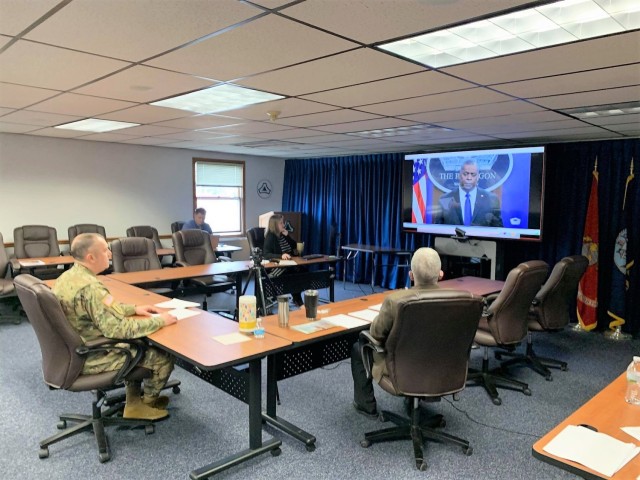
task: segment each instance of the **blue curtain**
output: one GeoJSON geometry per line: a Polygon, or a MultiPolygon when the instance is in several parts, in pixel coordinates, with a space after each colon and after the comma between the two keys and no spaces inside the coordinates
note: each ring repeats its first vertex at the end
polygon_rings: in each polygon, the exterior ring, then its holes
{"type": "MultiPolygon", "coordinates": [[[[304,215],[302,238],[310,246],[305,248],[308,253],[335,253],[335,233],[341,233],[340,244],[358,243],[412,249],[431,244],[429,235],[402,233],[402,153],[286,161],[284,178],[283,209],[287,211],[301,211],[304,215]]],[[[543,238],[541,242],[504,242],[504,271],[508,271],[522,261],[541,258],[552,266],[563,257],[580,253],[593,165],[597,155],[599,168],[600,255],[599,270],[599,328],[606,328],[610,320],[606,313],[610,300],[614,249],[625,182],[631,162],[635,158],[636,183],[640,185],[640,139],[556,144],[547,146],[545,172],[545,206],[543,214],[543,238]]],[[[640,188],[634,188],[632,197],[626,200],[636,214],[628,233],[637,239],[629,244],[628,259],[635,258],[636,266],[631,271],[629,292],[640,292],[640,188]]],[[[627,295],[625,324],[622,329],[640,337],[640,294],[627,295]]],[[[395,269],[381,268],[375,283],[388,288],[404,287],[404,278],[396,278],[395,269]]],[[[358,282],[370,282],[370,272],[361,258],[356,265],[356,277],[358,282]]]]}

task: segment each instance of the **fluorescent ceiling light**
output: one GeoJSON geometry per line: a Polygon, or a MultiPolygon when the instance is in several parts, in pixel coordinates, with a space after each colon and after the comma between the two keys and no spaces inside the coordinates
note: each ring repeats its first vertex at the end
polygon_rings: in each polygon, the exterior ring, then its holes
{"type": "Polygon", "coordinates": [[[400,136],[404,135],[421,134],[427,135],[431,133],[452,131],[450,129],[442,127],[422,124],[417,125],[380,129],[347,133],[349,135],[370,138],[379,138],[400,136]]]}
{"type": "Polygon", "coordinates": [[[640,101],[636,101],[634,102],[629,102],[613,104],[593,106],[581,107],[561,110],[562,112],[578,118],[589,119],[589,118],[604,117],[621,115],[640,114],[640,101]]]}
{"type": "Polygon", "coordinates": [[[60,125],[53,128],[76,130],[90,132],[101,133],[128,128],[141,125],[138,123],[133,123],[96,119],[91,118],[83,120],[60,125]]]}
{"type": "Polygon", "coordinates": [[[284,98],[283,96],[231,85],[224,84],[152,103],[151,105],[190,111],[203,114],[219,112],[284,98]]]}
{"type": "Polygon", "coordinates": [[[564,0],[538,7],[524,10],[429,33],[383,45],[379,48],[434,68],[439,68],[549,46],[573,42],[584,39],[613,34],[640,28],[640,2],[636,0],[564,0]]]}

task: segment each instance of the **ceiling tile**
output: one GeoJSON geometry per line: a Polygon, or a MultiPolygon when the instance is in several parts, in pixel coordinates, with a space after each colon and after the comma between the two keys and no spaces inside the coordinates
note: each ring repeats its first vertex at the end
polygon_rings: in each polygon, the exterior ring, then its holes
{"type": "Polygon", "coordinates": [[[572,108],[616,103],[638,101],[640,98],[640,84],[632,87],[625,87],[589,92],[529,99],[534,103],[548,108],[559,109],[572,108]]]}
{"type": "Polygon", "coordinates": [[[463,89],[472,88],[474,85],[434,71],[428,71],[348,87],[341,88],[304,96],[303,98],[345,107],[351,107],[426,95],[463,89]]]}
{"type": "Polygon", "coordinates": [[[181,133],[186,131],[182,129],[172,128],[154,125],[141,125],[139,126],[131,127],[126,129],[126,134],[131,135],[138,137],[152,136],[159,135],[164,135],[176,133],[181,133]]]}
{"type": "Polygon", "coordinates": [[[330,89],[426,70],[424,68],[376,51],[365,49],[358,49],[311,62],[259,75],[236,82],[236,83],[258,89],[288,95],[304,95],[330,89]]]}
{"type": "Polygon", "coordinates": [[[28,33],[25,38],[64,47],[131,61],[140,61],[169,50],[249,18],[262,12],[244,3],[231,0],[193,0],[177,2],[173,0],[110,0],[106,1],[84,0],[74,0],[51,18],[28,33]]]}
{"type": "Polygon", "coordinates": [[[65,138],[79,138],[87,135],[88,133],[86,132],[75,130],[53,128],[52,126],[48,128],[41,129],[28,133],[31,135],[43,136],[65,138]]]}
{"type": "Polygon", "coordinates": [[[133,103],[90,96],[66,93],[31,106],[29,110],[54,113],[76,115],[82,117],[90,117],[135,105],[133,103]]]}
{"type": "MultiPolygon", "coordinates": [[[[104,132],[106,133],[96,133],[87,135],[82,137],[82,140],[98,141],[111,142],[120,142],[137,138],[133,135],[129,135],[124,133],[104,132]]],[[[129,129],[122,129],[117,132],[124,132],[129,129]]]]}
{"type": "Polygon", "coordinates": [[[15,36],[20,33],[35,22],[41,17],[58,4],[60,0],[40,0],[36,1],[14,0],[2,0],[0,3],[0,33],[8,35],[15,36]]]}
{"type": "Polygon", "coordinates": [[[155,123],[155,125],[178,128],[189,129],[202,129],[216,127],[216,126],[233,125],[243,123],[243,120],[232,118],[213,115],[196,115],[194,116],[171,120],[155,123]]]}
{"type": "Polygon", "coordinates": [[[625,124],[634,123],[640,127],[640,113],[638,114],[630,114],[618,115],[599,117],[590,118],[586,121],[593,124],[598,125],[611,126],[609,125],[625,124]]]}
{"type": "Polygon", "coordinates": [[[12,123],[5,122],[0,120],[0,132],[5,133],[24,133],[33,131],[42,127],[35,125],[31,125],[12,123]]]}
{"type": "Polygon", "coordinates": [[[381,119],[377,119],[336,124],[331,125],[319,126],[317,128],[318,130],[338,133],[355,132],[359,132],[379,129],[392,128],[415,125],[418,123],[399,119],[391,119],[383,118],[381,119]]]}
{"type": "Polygon", "coordinates": [[[60,90],[69,90],[130,65],[128,63],[64,49],[29,42],[20,40],[0,54],[0,81],[44,88],[60,90]]]}
{"type": "Polygon", "coordinates": [[[293,98],[287,98],[285,99],[277,100],[226,111],[225,113],[239,118],[262,121],[268,118],[267,111],[279,111],[279,119],[295,116],[322,112],[331,110],[335,110],[335,107],[315,102],[293,98]]]}
{"type": "Polygon", "coordinates": [[[357,45],[339,38],[274,15],[269,15],[198,43],[172,52],[145,63],[172,70],[226,81],[286,66],[357,47],[357,45]]]}
{"type": "Polygon", "coordinates": [[[208,80],[186,75],[143,66],[136,66],[76,90],[76,93],[145,103],[188,92],[212,86],[214,83],[208,80]]]}
{"type": "Polygon", "coordinates": [[[75,121],[82,119],[82,117],[56,114],[52,113],[39,112],[33,111],[21,110],[9,114],[2,117],[2,122],[18,123],[31,125],[48,126],[54,126],[75,121]]]}
{"type": "Polygon", "coordinates": [[[11,108],[23,108],[59,94],[60,92],[53,90],[49,90],[6,83],[0,83],[0,106],[11,108]]]}
{"type": "Polygon", "coordinates": [[[632,65],[607,68],[572,74],[554,76],[550,77],[495,85],[491,88],[522,98],[528,98],[561,94],[567,94],[599,89],[634,85],[640,84],[640,62],[632,65]]]}
{"type": "Polygon", "coordinates": [[[12,40],[12,37],[4,36],[0,35],[0,48],[4,47],[7,44],[12,40]]]}
{"type": "Polygon", "coordinates": [[[402,115],[402,118],[424,123],[434,123],[475,118],[482,118],[490,116],[515,114],[527,112],[537,112],[542,111],[542,108],[524,101],[519,100],[517,101],[510,101],[491,104],[485,104],[468,107],[464,107],[407,115],[402,115]]]}
{"type": "Polygon", "coordinates": [[[225,135],[208,131],[181,131],[183,132],[169,133],[171,134],[162,135],[161,138],[178,140],[191,141],[202,141],[218,137],[226,136],[225,135]]]}
{"type": "Polygon", "coordinates": [[[161,145],[170,143],[174,143],[176,141],[173,139],[166,139],[159,137],[143,137],[141,138],[136,138],[124,141],[124,143],[130,144],[149,145],[161,145]]]}
{"type": "Polygon", "coordinates": [[[280,124],[301,127],[310,127],[314,126],[335,124],[356,121],[380,118],[378,116],[366,113],[345,109],[331,111],[297,117],[286,118],[278,121],[280,124]]]}
{"type": "Polygon", "coordinates": [[[1,116],[5,115],[14,111],[14,109],[8,108],[6,108],[0,107],[0,116],[1,116]]]}
{"type": "Polygon", "coordinates": [[[424,112],[449,109],[457,107],[465,107],[473,105],[479,105],[500,102],[504,102],[512,99],[511,98],[484,88],[474,88],[458,91],[452,95],[447,93],[431,95],[409,99],[376,104],[357,108],[363,111],[392,116],[401,115],[406,118],[409,114],[424,112]]]}
{"type": "Polygon", "coordinates": [[[128,122],[139,123],[143,124],[163,121],[167,120],[192,116],[194,112],[150,105],[139,105],[134,107],[102,115],[101,118],[105,119],[128,122]]]}
{"type": "Polygon", "coordinates": [[[640,62],[640,32],[637,31],[601,38],[516,54],[446,68],[442,71],[485,85],[509,82],[607,67],[640,62]]]}
{"type": "Polygon", "coordinates": [[[308,1],[299,3],[281,11],[284,14],[350,38],[366,43],[377,42],[423,31],[496,12],[530,2],[526,0],[489,0],[466,2],[463,8],[455,1],[393,0],[351,0],[337,4],[331,1],[308,1]]]}
{"type": "Polygon", "coordinates": [[[210,128],[206,130],[218,134],[248,134],[270,132],[285,130],[289,130],[291,127],[268,122],[250,122],[241,124],[210,128]]]}
{"type": "Polygon", "coordinates": [[[348,135],[342,134],[329,134],[327,135],[319,135],[312,137],[302,137],[290,139],[291,142],[309,144],[324,144],[332,142],[341,141],[349,141],[353,140],[353,137],[348,135]]]}

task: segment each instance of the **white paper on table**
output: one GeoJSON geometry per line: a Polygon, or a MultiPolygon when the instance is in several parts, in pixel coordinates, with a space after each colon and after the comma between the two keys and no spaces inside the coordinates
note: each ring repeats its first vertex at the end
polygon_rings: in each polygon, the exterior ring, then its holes
{"type": "Polygon", "coordinates": [[[278,263],[279,266],[295,266],[298,264],[293,260],[280,260],[278,263]]]}
{"type": "Polygon", "coordinates": [[[235,333],[226,334],[212,337],[212,339],[224,345],[229,345],[239,343],[246,342],[251,340],[251,338],[247,336],[240,333],[235,332],[235,333]]]}
{"type": "Polygon", "coordinates": [[[182,309],[190,307],[200,307],[200,304],[196,302],[187,301],[176,298],[171,299],[171,300],[155,304],[155,306],[160,308],[177,309],[182,309]]]}
{"type": "Polygon", "coordinates": [[[177,318],[177,320],[183,320],[183,319],[198,315],[202,312],[197,310],[192,310],[180,308],[179,309],[175,309],[168,312],[171,315],[177,318]]]}
{"type": "Polygon", "coordinates": [[[629,435],[637,439],[638,440],[640,440],[640,426],[636,426],[638,427],[621,427],[621,431],[622,430],[629,435]]]}
{"type": "Polygon", "coordinates": [[[545,451],[553,455],[579,463],[606,476],[612,476],[629,461],[640,452],[640,448],[632,443],[625,443],[606,434],[593,431],[585,427],[570,425],[564,429],[544,447],[545,451]]]}
{"type": "Polygon", "coordinates": [[[368,308],[375,311],[379,312],[382,306],[382,303],[374,305],[373,305],[369,307],[368,308]]]}
{"type": "Polygon", "coordinates": [[[291,329],[296,330],[300,332],[305,334],[309,334],[335,327],[335,325],[331,323],[327,322],[323,319],[324,320],[314,321],[290,327],[291,329]]]}
{"type": "Polygon", "coordinates": [[[326,317],[322,321],[328,322],[336,326],[340,326],[348,329],[368,325],[369,323],[368,321],[356,318],[343,314],[340,314],[332,316],[326,317]]]}
{"type": "Polygon", "coordinates": [[[19,261],[20,265],[24,267],[39,266],[45,265],[45,262],[41,260],[23,260],[19,261]]]}
{"type": "Polygon", "coordinates": [[[375,310],[373,310],[367,309],[353,312],[349,312],[348,315],[354,317],[364,320],[370,323],[377,317],[379,312],[373,311],[375,310]]]}

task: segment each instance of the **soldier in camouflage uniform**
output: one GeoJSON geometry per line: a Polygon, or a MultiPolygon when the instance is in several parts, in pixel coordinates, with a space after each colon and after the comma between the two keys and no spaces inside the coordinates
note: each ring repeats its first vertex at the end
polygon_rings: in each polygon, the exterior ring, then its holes
{"type": "MultiPolygon", "coordinates": [[[[75,258],[75,265],[58,278],[52,292],[57,296],[69,321],[85,342],[101,337],[128,339],[145,337],[165,326],[175,323],[177,319],[166,312],[154,317],[150,315],[161,311],[150,305],[137,306],[119,303],[111,295],[109,291],[95,276],[108,268],[111,253],[104,238],[97,234],[80,234],[72,242],[70,254],[75,258]]],[[[140,382],[126,382],[126,404],[123,414],[124,418],[134,418],[156,420],[167,416],[168,397],[159,395],[167,381],[173,368],[173,358],[163,351],[150,347],[138,365],[152,371],[152,376],[144,380],[144,395],[142,395],[140,382]]],[[[103,352],[88,354],[82,373],[91,374],[121,369],[125,361],[124,354],[117,352],[103,352]]]]}

